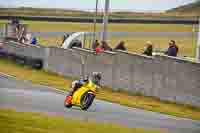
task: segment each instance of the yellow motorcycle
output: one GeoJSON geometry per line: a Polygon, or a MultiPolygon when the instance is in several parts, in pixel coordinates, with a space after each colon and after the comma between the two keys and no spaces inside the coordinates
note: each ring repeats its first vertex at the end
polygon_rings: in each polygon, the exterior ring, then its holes
{"type": "Polygon", "coordinates": [[[73,106],[79,106],[82,110],[86,110],[91,106],[96,95],[97,88],[99,87],[90,80],[89,81],[85,83],[79,88],[71,95],[68,94],[65,98],[65,100],[64,104],[66,108],[71,108],[73,106]]]}

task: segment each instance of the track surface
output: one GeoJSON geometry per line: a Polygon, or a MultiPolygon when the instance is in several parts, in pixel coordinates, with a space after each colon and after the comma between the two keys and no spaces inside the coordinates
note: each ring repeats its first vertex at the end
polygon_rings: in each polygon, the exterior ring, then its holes
{"type": "Polygon", "coordinates": [[[129,127],[141,128],[150,129],[161,129],[166,130],[170,132],[181,133],[200,133],[200,121],[196,121],[187,119],[178,118],[170,116],[152,112],[127,107],[99,100],[95,100],[91,108],[87,111],[82,111],[78,108],[67,109],[63,107],[64,96],[66,95],[61,92],[51,89],[47,87],[37,85],[33,85],[28,82],[20,81],[13,79],[0,75],[0,108],[13,108],[19,111],[44,112],[49,114],[63,116],[67,118],[71,118],[81,120],[92,120],[100,122],[110,122],[115,123],[122,124],[129,127]]]}

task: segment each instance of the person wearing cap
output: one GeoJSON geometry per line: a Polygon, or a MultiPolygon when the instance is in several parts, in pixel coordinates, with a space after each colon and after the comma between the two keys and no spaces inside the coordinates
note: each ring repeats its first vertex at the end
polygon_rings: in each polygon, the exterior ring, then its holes
{"type": "Polygon", "coordinates": [[[151,41],[147,41],[146,44],[147,45],[145,51],[142,53],[148,56],[152,56],[153,48],[153,43],[151,41]]]}

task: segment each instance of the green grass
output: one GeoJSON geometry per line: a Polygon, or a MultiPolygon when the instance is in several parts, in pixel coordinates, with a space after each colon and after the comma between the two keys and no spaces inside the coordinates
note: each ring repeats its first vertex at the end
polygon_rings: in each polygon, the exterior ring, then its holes
{"type": "MultiPolygon", "coordinates": [[[[168,114],[180,117],[189,118],[193,119],[200,120],[200,108],[194,107],[188,105],[184,105],[173,103],[162,101],[156,98],[151,97],[147,97],[139,95],[130,94],[126,92],[114,92],[110,89],[108,88],[102,88],[104,89],[100,89],[97,95],[97,98],[100,99],[112,102],[117,103],[131,107],[134,107],[161,113],[168,114]]],[[[25,66],[18,65],[13,61],[6,59],[1,59],[0,62],[0,72],[2,72],[13,76],[21,80],[28,80],[36,84],[38,84],[50,86],[61,90],[65,90],[69,87],[73,79],[72,78],[60,76],[55,74],[46,72],[42,70],[34,70],[29,67],[25,66]]]]}
{"type": "MultiPolygon", "coordinates": [[[[177,24],[115,24],[111,23],[108,25],[108,29],[109,31],[126,32],[133,32],[137,31],[144,32],[192,32],[193,30],[193,25],[177,24]]],[[[27,21],[23,21],[24,24],[29,24],[29,29],[32,31],[38,31],[36,32],[43,31],[68,31],[72,32],[79,31],[93,31],[93,26],[95,26],[91,23],[80,23],[62,22],[43,22],[27,21]]],[[[97,31],[101,31],[103,29],[102,24],[97,24],[97,31]]]]}
{"type": "Polygon", "coordinates": [[[0,125],[1,133],[67,133],[65,132],[74,133],[102,133],[106,132],[111,133],[161,133],[161,131],[152,131],[141,129],[128,128],[118,125],[110,124],[106,123],[102,124],[96,122],[82,121],[78,121],[67,119],[61,118],[63,117],[48,116],[45,114],[38,113],[20,112],[16,112],[15,110],[7,109],[0,109],[0,125]]]}
{"type": "MultiPolygon", "coordinates": [[[[176,40],[177,44],[179,47],[179,56],[182,56],[195,57],[196,50],[196,46],[197,40],[194,36],[194,38],[186,37],[187,38],[176,37],[154,37],[116,37],[111,37],[113,38],[109,38],[108,42],[113,48],[118,44],[120,40],[124,40],[126,42],[126,46],[130,52],[141,53],[144,51],[144,47],[146,46],[145,42],[149,40],[153,42],[154,46],[154,49],[166,49],[167,51],[169,39],[173,39],[176,40]]],[[[38,39],[40,44],[44,46],[56,46],[60,47],[62,43],[62,37],[39,37],[38,39]]],[[[86,42],[86,47],[89,47],[89,43],[90,45],[92,41],[93,40],[88,38],[86,42]]]]}
{"type": "Polygon", "coordinates": [[[119,44],[119,40],[124,40],[129,51],[138,53],[142,53],[144,50],[145,45],[146,47],[146,41],[150,40],[153,43],[154,49],[163,49],[167,50],[168,46],[169,40],[173,39],[177,41],[176,42],[178,46],[180,51],[179,52],[179,56],[184,56],[195,57],[196,49],[195,50],[197,41],[195,37],[194,38],[186,37],[185,38],[179,37],[124,37],[111,37],[109,41],[113,48],[118,42],[119,44]]]}
{"type": "MultiPolygon", "coordinates": [[[[124,40],[129,51],[138,53],[142,53],[143,52],[146,41],[151,40],[154,44],[154,48],[156,48],[167,49],[169,40],[173,39],[177,41],[178,46],[180,47],[180,51],[179,55],[184,56],[195,57],[196,48],[195,50],[197,39],[195,35],[192,37],[184,37],[186,38],[178,37],[146,37],[112,37],[108,39],[108,41],[111,45],[113,48],[120,40],[124,40]]],[[[198,29],[196,25],[172,24],[118,24],[109,24],[108,29],[109,31],[118,32],[191,32],[195,33],[198,29]]],[[[85,23],[75,23],[53,22],[39,22],[27,21],[23,21],[24,24],[28,24],[29,26],[29,30],[32,31],[42,32],[55,31],[71,31],[93,31],[93,24],[85,23]]],[[[61,46],[62,38],[63,37],[40,37],[39,39],[39,43],[43,45],[52,46],[61,46]]],[[[102,25],[98,24],[97,27],[97,31],[99,31],[102,29],[102,25]]],[[[91,39],[88,39],[86,42],[91,43],[91,39]]]]}
{"type": "MultiPolygon", "coordinates": [[[[154,48],[163,49],[167,49],[169,40],[173,39],[177,41],[178,46],[180,47],[180,51],[179,55],[184,56],[195,57],[196,49],[195,49],[197,41],[197,37],[195,35],[192,37],[184,37],[186,38],[178,37],[145,37],[114,37],[108,38],[108,41],[113,48],[120,40],[124,40],[129,51],[138,53],[142,53],[144,49],[146,41],[151,40],[154,44],[154,48]]],[[[119,32],[192,32],[194,33],[198,31],[197,25],[171,24],[118,24],[109,24],[108,29],[110,30],[108,31],[119,32]]],[[[93,24],[89,23],[72,23],[66,22],[68,23],[60,22],[44,22],[26,21],[21,22],[29,25],[28,29],[31,31],[40,32],[57,31],[70,32],[75,31],[73,32],[80,31],[93,31],[93,24]]],[[[49,46],[61,46],[62,38],[63,37],[40,37],[38,42],[42,45],[49,46]]],[[[102,25],[101,24],[97,24],[97,31],[101,31],[102,27],[102,25]]],[[[0,21],[0,26],[4,23],[8,21],[0,21]]],[[[88,39],[87,42],[91,44],[91,39],[88,39]]]]}

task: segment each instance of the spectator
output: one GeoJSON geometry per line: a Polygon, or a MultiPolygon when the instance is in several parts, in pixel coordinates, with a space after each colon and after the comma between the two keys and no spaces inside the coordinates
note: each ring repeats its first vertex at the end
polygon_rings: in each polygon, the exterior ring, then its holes
{"type": "Polygon", "coordinates": [[[27,40],[28,39],[24,36],[22,36],[21,38],[20,36],[19,42],[21,43],[25,43],[27,40]]]}
{"type": "Polygon", "coordinates": [[[95,50],[96,50],[96,48],[100,45],[98,41],[99,40],[95,40],[95,41],[92,45],[92,49],[95,50]]]}
{"type": "Polygon", "coordinates": [[[16,38],[19,40],[17,41],[21,40],[22,34],[20,34],[20,24],[16,24],[15,27],[15,33],[14,31],[16,38]]]}
{"type": "Polygon", "coordinates": [[[0,58],[2,56],[6,56],[7,55],[7,51],[3,48],[3,44],[4,43],[0,42],[0,58]]]}
{"type": "Polygon", "coordinates": [[[32,39],[31,44],[33,45],[37,45],[37,38],[34,36],[32,39]]]}
{"type": "Polygon", "coordinates": [[[178,46],[177,46],[175,41],[174,40],[170,40],[168,50],[164,53],[168,55],[168,56],[172,56],[176,57],[178,53],[179,50],[178,46]]]}
{"type": "Polygon", "coordinates": [[[152,56],[153,48],[153,43],[151,41],[147,41],[146,44],[147,45],[145,51],[142,53],[148,56],[152,56]]]}
{"type": "Polygon", "coordinates": [[[28,34],[23,34],[22,38],[23,36],[25,38],[25,42],[23,43],[27,44],[31,44],[32,40],[32,36],[31,33],[26,33],[28,34]]]}
{"type": "Polygon", "coordinates": [[[102,53],[104,51],[101,47],[100,45],[96,47],[98,48],[95,49],[96,54],[102,53]]]}
{"type": "Polygon", "coordinates": [[[124,41],[120,41],[120,43],[113,49],[117,50],[121,50],[126,51],[127,49],[125,46],[125,42],[124,41]]]}
{"type": "Polygon", "coordinates": [[[16,25],[17,24],[18,25],[19,24],[19,20],[17,19],[13,19],[11,22],[11,24],[16,25]]]}
{"type": "Polygon", "coordinates": [[[106,41],[101,41],[101,44],[102,42],[101,48],[106,51],[112,51],[112,48],[108,45],[106,41]]]}

